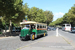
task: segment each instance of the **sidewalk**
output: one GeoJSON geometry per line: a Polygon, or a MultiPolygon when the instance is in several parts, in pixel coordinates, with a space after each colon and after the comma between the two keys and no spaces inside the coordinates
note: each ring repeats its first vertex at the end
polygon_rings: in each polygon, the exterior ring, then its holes
{"type": "Polygon", "coordinates": [[[0,39],[7,38],[18,36],[19,36],[20,32],[15,32],[17,33],[13,32],[12,33],[11,35],[9,31],[7,34],[6,32],[4,36],[4,34],[0,34],[0,39]],[[5,35],[6,35],[6,36],[5,37],[5,35]]]}
{"type": "Polygon", "coordinates": [[[17,49],[18,50],[75,50],[75,48],[68,43],[68,41],[65,41],[64,38],[63,39],[60,35],[59,37],[53,36],[46,36],[48,37],[44,37],[41,41],[38,41],[36,42],[25,46],[17,49]]]}

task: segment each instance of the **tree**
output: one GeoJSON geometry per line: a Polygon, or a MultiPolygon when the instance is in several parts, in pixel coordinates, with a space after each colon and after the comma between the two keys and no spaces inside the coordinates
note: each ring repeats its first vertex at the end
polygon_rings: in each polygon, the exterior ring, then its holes
{"type": "Polygon", "coordinates": [[[33,21],[34,20],[35,21],[36,16],[37,18],[38,9],[35,7],[33,7],[29,9],[28,17],[30,21],[32,20],[33,21]]]}
{"type": "Polygon", "coordinates": [[[45,21],[44,11],[41,9],[37,9],[37,13],[36,16],[35,21],[39,22],[44,23],[45,21]]]}
{"type": "Polygon", "coordinates": [[[65,15],[63,17],[59,18],[55,21],[50,24],[51,25],[56,24],[54,25],[58,24],[62,24],[61,25],[65,23],[68,23],[72,25],[73,26],[75,26],[75,3],[73,7],[71,7],[71,9],[67,12],[69,13],[65,13],[65,15]]]}
{"type": "Polygon", "coordinates": [[[44,11],[45,18],[46,17],[45,21],[49,26],[50,21],[51,23],[53,19],[53,13],[49,11],[44,11]]]}
{"type": "MultiPolygon", "coordinates": [[[[19,22],[21,22],[24,18],[25,20],[25,16],[27,16],[27,19],[31,21],[34,21],[43,23],[47,23],[49,26],[50,21],[51,23],[53,19],[53,13],[50,11],[45,11],[36,7],[29,8],[26,2],[23,6],[22,4],[22,0],[9,0],[11,1],[5,0],[0,0],[0,7],[1,5],[0,12],[0,16],[2,16],[4,21],[5,21],[6,24],[13,23],[14,24],[16,24],[14,23],[19,24],[19,22]],[[9,23],[9,21],[10,21],[10,22],[9,23]]],[[[11,25],[12,24],[10,24],[10,25],[11,25]]],[[[10,27],[11,29],[11,26],[10,27]]]]}
{"type": "MultiPolygon", "coordinates": [[[[19,15],[22,11],[22,0],[8,0],[10,1],[6,0],[0,0],[0,7],[1,5],[0,12],[2,14],[0,14],[3,18],[5,21],[5,23],[9,23],[10,20],[10,23],[14,22],[15,19],[17,22],[17,17],[18,19],[19,15]]],[[[10,25],[10,30],[11,30],[11,23],[10,25]]],[[[10,32],[11,32],[11,31],[10,31],[10,32]]]]}
{"type": "Polygon", "coordinates": [[[47,23],[49,26],[49,24],[53,19],[53,13],[49,11],[44,11],[41,9],[34,7],[33,7],[29,9],[28,18],[31,22],[31,20],[34,21],[38,22],[47,23]]]}
{"type": "Polygon", "coordinates": [[[73,26],[75,25],[74,22],[75,24],[75,5],[72,7],[71,8],[67,14],[66,18],[67,16],[67,22],[73,26]]]}

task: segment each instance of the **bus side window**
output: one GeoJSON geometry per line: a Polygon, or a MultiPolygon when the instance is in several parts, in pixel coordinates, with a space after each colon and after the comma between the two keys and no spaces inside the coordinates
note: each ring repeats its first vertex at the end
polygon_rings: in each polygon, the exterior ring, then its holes
{"type": "Polygon", "coordinates": [[[44,24],[43,27],[44,29],[44,24]]]}
{"type": "Polygon", "coordinates": [[[46,26],[45,27],[46,29],[46,26]]]}
{"type": "Polygon", "coordinates": [[[37,25],[37,28],[39,28],[39,25],[37,25]]]}
{"type": "Polygon", "coordinates": [[[42,28],[42,25],[40,25],[40,28],[42,28]]]}

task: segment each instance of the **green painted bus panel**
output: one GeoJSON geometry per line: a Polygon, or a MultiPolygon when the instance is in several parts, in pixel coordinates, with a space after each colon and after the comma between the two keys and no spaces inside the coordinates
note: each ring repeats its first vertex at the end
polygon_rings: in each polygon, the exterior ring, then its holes
{"type": "Polygon", "coordinates": [[[48,32],[45,30],[37,30],[37,34],[39,35],[40,33],[40,35],[48,32]]]}
{"type": "Polygon", "coordinates": [[[31,31],[36,33],[37,36],[37,31],[38,30],[34,29],[31,31]]]}
{"type": "Polygon", "coordinates": [[[32,32],[35,32],[37,36],[37,30],[35,29],[31,29],[33,30],[29,30],[28,34],[31,35],[32,32]]]}
{"type": "Polygon", "coordinates": [[[35,35],[40,35],[48,32],[45,30],[41,30],[31,29],[33,30],[26,29],[22,29],[21,32],[21,37],[25,37],[27,34],[30,35],[31,35],[31,32],[35,32],[37,34],[35,35]]]}
{"type": "Polygon", "coordinates": [[[35,29],[30,30],[28,29],[22,29],[21,31],[21,35],[22,37],[28,35],[26,34],[31,35],[31,32],[35,32],[37,36],[37,30],[35,29]]]}
{"type": "Polygon", "coordinates": [[[22,29],[21,32],[21,36],[25,36],[29,33],[29,29],[22,29]]]}

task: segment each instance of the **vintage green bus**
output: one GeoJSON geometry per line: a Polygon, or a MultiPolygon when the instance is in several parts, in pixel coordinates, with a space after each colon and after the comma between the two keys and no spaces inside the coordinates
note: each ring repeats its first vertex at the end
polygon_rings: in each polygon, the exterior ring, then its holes
{"type": "Polygon", "coordinates": [[[36,37],[41,35],[46,36],[47,34],[47,24],[35,22],[33,21],[28,21],[24,22],[20,22],[21,28],[20,39],[22,40],[26,40],[28,36],[31,40],[34,40],[36,38],[38,38],[36,37]]]}

